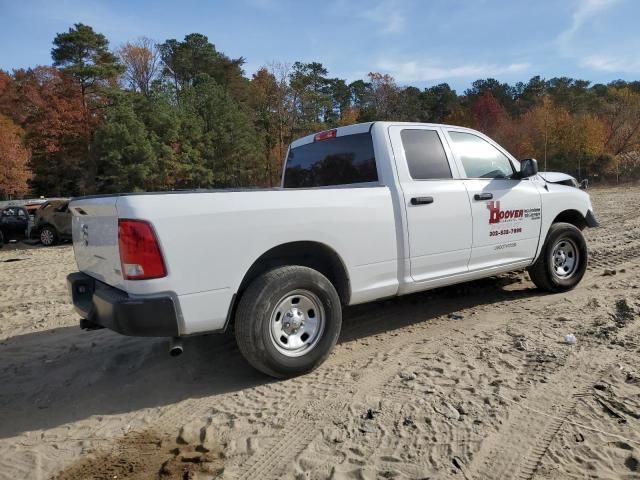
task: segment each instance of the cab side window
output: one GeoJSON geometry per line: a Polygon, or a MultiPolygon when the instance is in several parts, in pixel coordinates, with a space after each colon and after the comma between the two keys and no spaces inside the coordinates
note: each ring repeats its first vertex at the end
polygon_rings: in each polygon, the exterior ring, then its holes
{"type": "Polygon", "coordinates": [[[451,179],[452,175],[448,161],[442,143],[436,130],[410,129],[406,129],[401,131],[401,137],[406,159],[411,177],[416,180],[429,179],[451,179]]]}
{"type": "Polygon", "coordinates": [[[469,133],[449,131],[449,134],[452,140],[452,149],[463,165],[465,172],[467,178],[509,178],[513,175],[514,171],[513,167],[509,159],[501,152],[492,145],[483,139],[473,134],[469,133]]]}

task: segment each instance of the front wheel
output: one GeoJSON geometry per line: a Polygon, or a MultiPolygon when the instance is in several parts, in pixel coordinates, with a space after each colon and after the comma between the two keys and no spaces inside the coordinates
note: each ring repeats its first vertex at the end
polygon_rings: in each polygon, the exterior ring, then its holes
{"type": "Polygon", "coordinates": [[[550,228],[541,252],[537,260],[528,270],[530,278],[538,288],[551,292],[563,292],[574,288],[582,279],[586,271],[588,259],[588,252],[586,242],[582,233],[577,227],[567,223],[555,223],[550,228]]]}
{"type": "Polygon", "coordinates": [[[235,318],[235,332],[238,345],[243,355],[256,369],[275,377],[290,377],[313,370],[327,358],[337,341],[341,329],[342,317],[340,300],[334,287],[324,275],[310,268],[299,266],[285,266],[268,271],[256,278],[242,295],[235,318]]]}
{"type": "Polygon", "coordinates": [[[40,232],[40,240],[43,246],[51,246],[56,244],[58,240],[57,232],[54,227],[47,225],[42,228],[40,232]]]}

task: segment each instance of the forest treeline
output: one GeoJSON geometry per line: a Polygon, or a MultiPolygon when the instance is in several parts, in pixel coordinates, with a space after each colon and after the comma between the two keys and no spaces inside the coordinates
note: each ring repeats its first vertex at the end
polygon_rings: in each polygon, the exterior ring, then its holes
{"type": "Polygon", "coordinates": [[[181,40],[171,39],[159,43],[143,37],[112,50],[106,37],[81,23],[53,38],[51,65],[0,73],[0,197],[73,195],[130,191],[168,190],[204,187],[272,186],[279,182],[283,158],[289,141],[312,132],[358,122],[385,120],[446,123],[473,127],[491,136],[518,157],[536,157],[541,167],[599,180],[640,179],[640,81],[615,81],[605,85],[567,77],[547,79],[538,76],[511,86],[491,78],[477,80],[460,95],[445,82],[425,89],[398,85],[390,75],[372,72],[367,78],[350,82],[332,77],[320,62],[271,63],[246,78],[243,58],[231,58],[218,51],[205,35],[193,33],[181,40]]]}

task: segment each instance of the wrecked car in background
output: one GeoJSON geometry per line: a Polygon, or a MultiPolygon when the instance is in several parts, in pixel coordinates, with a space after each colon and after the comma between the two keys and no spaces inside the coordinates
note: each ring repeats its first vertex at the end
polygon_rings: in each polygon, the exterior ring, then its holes
{"type": "Polygon", "coordinates": [[[49,200],[44,203],[36,210],[35,217],[35,229],[37,230],[41,243],[45,246],[55,245],[61,241],[71,240],[71,222],[72,216],[68,207],[69,199],[56,199],[54,200],[49,200]]]}
{"type": "Polygon", "coordinates": [[[16,241],[28,238],[33,227],[33,221],[27,208],[22,206],[9,206],[0,210],[0,246],[11,241],[16,241]]]}

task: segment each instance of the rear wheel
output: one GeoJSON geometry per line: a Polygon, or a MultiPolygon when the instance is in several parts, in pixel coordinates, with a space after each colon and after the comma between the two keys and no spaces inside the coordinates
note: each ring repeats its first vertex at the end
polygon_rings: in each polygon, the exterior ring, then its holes
{"type": "Polygon", "coordinates": [[[539,257],[529,269],[529,276],[537,287],[550,292],[560,292],[572,289],[580,282],[586,271],[588,258],[588,254],[586,242],[582,233],[577,227],[567,223],[556,223],[551,226],[539,257]]]}
{"type": "Polygon", "coordinates": [[[41,229],[40,234],[40,239],[41,243],[45,246],[51,246],[56,244],[58,240],[58,235],[56,230],[53,226],[46,225],[41,229]]]}
{"type": "Polygon", "coordinates": [[[286,377],[298,375],[314,369],[326,359],[336,343],[341,327],[342,317],[340,300],[334,287],[326,277],[311,268],[299,266],[287,266],[273,269],[257,277],[242,295],[235,318],[235,332],[237,342],[242,353],[252,366],[269,375],[276,377],[286,377]]]}

